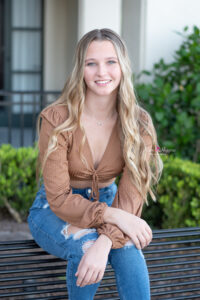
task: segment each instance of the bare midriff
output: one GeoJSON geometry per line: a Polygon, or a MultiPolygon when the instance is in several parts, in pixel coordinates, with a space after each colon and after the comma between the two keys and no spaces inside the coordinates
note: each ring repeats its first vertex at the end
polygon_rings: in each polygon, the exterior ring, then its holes
{"type": "MultiPolygon", "coordinates": [[[[82,189],[83,188],[92,188],[92,181],[82,181],[74,180],[70,180],[70,184],[72,188],[82,189]]],[[[108,186],[114,182],[116,178],[112,178],[111,180],[103,183],[101,182],[98,183],[98,187],[101,188],[107,187],[108,186]]]]}

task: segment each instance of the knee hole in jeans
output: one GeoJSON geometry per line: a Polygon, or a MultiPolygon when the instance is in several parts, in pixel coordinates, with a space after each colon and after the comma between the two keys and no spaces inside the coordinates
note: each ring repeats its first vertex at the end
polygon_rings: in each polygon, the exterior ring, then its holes
{"type": "Polygon", "coordinates": [[[70,228],[71,224],[66,224],[62,230],[61,229],[61,233],[65,238],[66,239],[70,238],[68,237],[73,237],[74,240],[78,240],[79,239],[87,234],[91,233],[96,232],[96,229],[94,228],[89,228],[78,230],[76,231],[78,232],[73,233],[69,233],[69,226],[70,228]]]}
{"type": "Polygon", "coordinates": [[[89,240],[85,242],[84,242],[82,246],[82,250],[84,254],[95,242],[95,240],[89,240]]]}

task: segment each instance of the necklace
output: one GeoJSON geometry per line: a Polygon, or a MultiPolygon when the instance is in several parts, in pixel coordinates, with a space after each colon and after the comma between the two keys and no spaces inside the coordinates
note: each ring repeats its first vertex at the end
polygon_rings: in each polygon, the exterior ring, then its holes
{"type": "Polygon", "coordinates": [[[108,117],[103,121],[98,121],[95,119],[96,124],[99,126],[103,126],[104,124],[108,119],[113,117],[115,113],[113,114],[111,114],[113,115],[108,117]]]}
{"type": "Polygon", "coordinates": [[[94,118],[92,114],[90,114],[90,118],[86,113],[86,116],[85,114],[86,118],[91,120],[96,123],[97,126],[103,126],[108,119],[112,119],[116,114],[117,116],[117,112],[115,111],[113,112],[112,113],[112,114],[106,117],[105,120],[101,121],[97,120],[95,117],[94,118]]]}
{"type": "Polygon", "coordinates": [[[104,124],[102,122],[98,121],[96,121],[98,126],[102,126],[104,124]]]}

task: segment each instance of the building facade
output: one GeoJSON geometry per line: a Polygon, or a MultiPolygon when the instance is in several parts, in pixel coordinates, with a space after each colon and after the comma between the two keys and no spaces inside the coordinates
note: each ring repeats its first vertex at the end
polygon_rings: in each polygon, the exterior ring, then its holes
{"type": "MultiPolygon", "coordinates": [[[[110,28],[119,33],[126,42],[131,60],[133,72],[137,73],[146,68],[151,68],[154,62],[163,56],[170,60],[173,54],[173,48],[181,41],[180,37],[172,34],[172,30],[180,29],[187,25],[198,24],[198,13],[200,6],[199,0],[89,0],[0,0],[0,130],[0,134],[2,128],[13,127],[29,127],[33,126],[37,114],[48,99],[54,99],[62,89],[67,78],[71,72],[75,47],[77,42],[85,32],[97,28],[110,28]],[[171,19],[165,18],[166,12],[171,15],[171,19]],[[173,38],[173,43],[168,42],[173,38]],[[53,91],[57,91],[54,96],[53,91]]],[[[4,141],[1,136],[0,143],[4,141]]]]}

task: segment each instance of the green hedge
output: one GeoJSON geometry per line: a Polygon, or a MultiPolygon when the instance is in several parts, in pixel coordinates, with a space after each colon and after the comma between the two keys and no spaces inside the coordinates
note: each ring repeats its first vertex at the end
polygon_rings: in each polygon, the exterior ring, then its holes
{"type": "Polygon", "coordinates": [[[0,207],[6,207],[13,216],[19,220],[20,215],[23,221],[27,216],[28,210],[31,204],[34,199],[37,189],[35,172],[36,168],[36,162],[37,152],[31,147],[14,149],[10,144],[5,144],[0,147],[0,207]],[[17,211],[20,214],[17,217],[17,211]]]}
{"type": "MultiPolygon", "coordinates": [[[[169,155],[160,154],[164,163],[164,170],[160,181],[156,190],[157,202],[155,203],[149,199],[149,206],[144,207],[143,216],[152,227],[157,228],[168,228],[184,226],[195,226],[200,225],[200,165],[192,162],[173,157],[169,155]]],[[[31,147],[27,148],[20,148],[16,149],[9,145],[2,145],[0,148],[0,207],[5,207],[11,211],[13,210],[19,214],[22,220],[26,219],[29,209],[35,197],[37,190],[37,186],[35,177],[36,169],[36,163],[37,151],[31,147]]]]}
{"type": "Polygon", "coordinates": [[[158,139],[160,147],[165,147],[174,151],[175,156],[194,161],[200,163],[200,138],[199,134],[200,130],[200,28],[194,26],[192,32],[188,33],[188,27],[185,27],[183,33],[179,33],[183,37],[183,41],[180,46],[175,52],[171,63],[167,63],[162,59],[155,63],[151,71],[143,71],[139,76],[146,74],[149,75],[150,82],[143,83],[136,80],[136,91],[142,105],[152,116],[158,135],[158,139]]]}
{"type": "Polygon", "coordinates": [[[193,226],[200,226],[200,165],[187,160],[183,160],[179,158],[175,158],[169,155],[161,155],[164,165],[162,176],[156,190],[157,201],[155,204],[151,199],[149,202],[149,206],[144,206],[143,216],[152,227],[157,228],[171,228],[193,226]]]}

